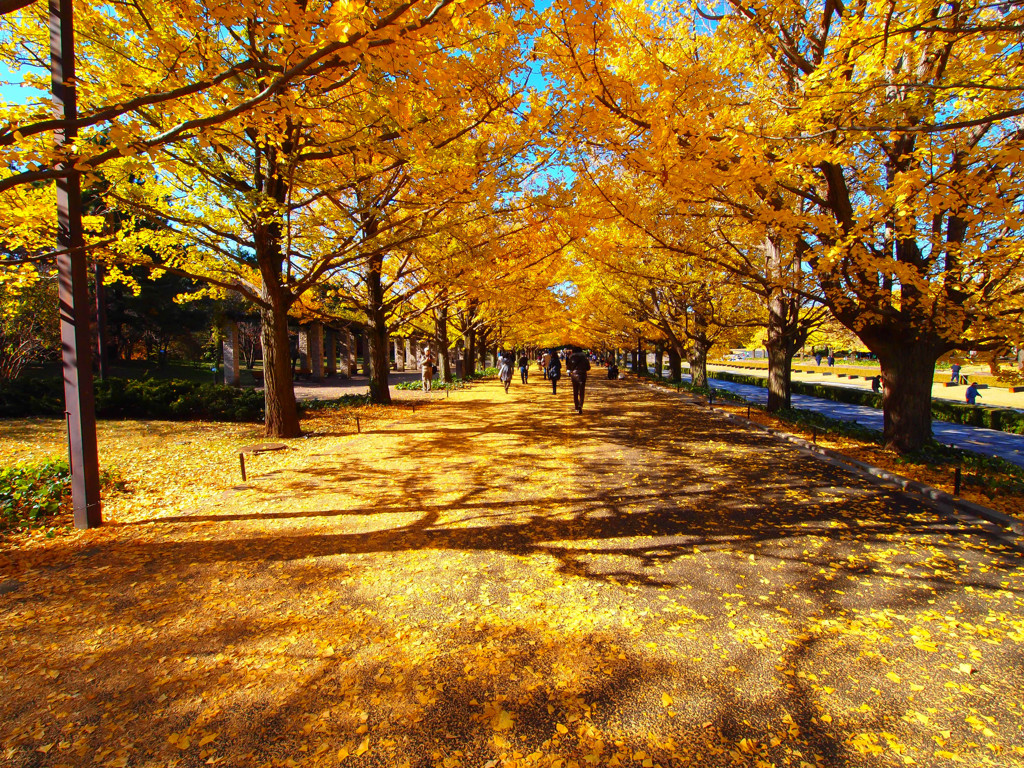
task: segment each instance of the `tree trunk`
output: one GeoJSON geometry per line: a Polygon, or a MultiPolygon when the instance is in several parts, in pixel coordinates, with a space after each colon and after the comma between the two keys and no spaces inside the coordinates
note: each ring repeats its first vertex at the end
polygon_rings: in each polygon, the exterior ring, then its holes
{"type": "MultiPolygon", "coordinates": [[[[768,411],[773,413],[791,407],[791,383],[792,375],[791,364],[793,355],[789,350],[783,339],[777,339],[770,343],[766,343],[766,347],[768,362],[768,411]]],[[[772,334],[769,330],[769,340],[772,334]]]]}
{"type": "Polygon", "coordinates": [[[383,254],[377,254],[368,261],[366,278],[367,292],[367,305],[365,309],[367,316],[367,326],[364,338],[367,342],[364,351],[364,368],[368,368],[370,401],[376,404],[391,404],[389,385],[390,362],[388,328],[384,304],[384,294],[381,275],[383,260],[383,254]]]}
{"type": "Polygon", "coordinates": [[[917,340],[882,340],[868,345],[878,356],[882,371],[883,395],[883,436],[887,448],[903,453],[918,451],[928,444],[932,437],[931,420],[931,397],[935,362],[944,349],[935,349],[917,340]]]}
{"type": "Polygon", "coordinates": [[[448,353],[449,344],[448,333],[448,299],[446,293],[439,303],[435,313],[435,321],[436,325],[435,336],[438,349],[438,362],[442,381],[449,384],[452,380],[452,373],[450,357],[448,353]]]}
{"type": "Polygon", "coordinates": [[[482,372],[487,366],[487,337],[485,329],[481,328],[478,332],[476,342],[477,351],[479,358],[480,368],[482,372]]]}
{"type": "Polygon", "coordinates": [[[682,357],[680,353],[674,345],[670,345],[667,350],[669,360],[670,376],[672,381],[681,381],[682,375],[682,357]]]}
{"type": "Polygon", "coordinates": [[[463,367],[462,376],[467,379],[475,373],[476,368],[475,329],[473,325],[470,325],[465,332],[463,340],[464,346],[463,367]]]}
{"type": "Polygon", "coordinates": [[[798,307],[792,306],[780,284],[783,278],[781,247],[776,237],[768,235],[765,239],[766,265],[769,279],[773,281],[768,298],[769,313],[766,344],[768,360],[768,399],[767,410],[774,413],[781,409],[789,409],[791,405],[791,359],[796,346],[792,344],[792,324],[798,322],[798,307]]]}
{"type": "Polygon", "coordinates": [[[704,387],[708,386],[707,366],[707,353],[711,345],[704,341],[694,341],[691,346],[688,352],[688,359],[690,366],[692,385],[696,387],[704,387]]]}
{"type": "Polygon", "coordinates": [[[287,308],[264,308],[260,308],[265,392],[265,434],[269,437],[296,437],[301,435],[298,413],[293,384],[289,340],[287,308]]]}

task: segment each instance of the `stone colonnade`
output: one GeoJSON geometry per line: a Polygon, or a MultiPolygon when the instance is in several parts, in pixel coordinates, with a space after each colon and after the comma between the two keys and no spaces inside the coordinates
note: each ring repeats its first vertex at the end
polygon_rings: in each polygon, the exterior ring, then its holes
{"type": "MultiPolygon", "coordinates": [[[[363,373],[369,376],[368,333],[364,330],[353,331],[352,327],[334,328],[318,320],[299,325],[298,343],[299,370],[315,381],[334,376],[351,377],[359,372],[358,357],[361,350],[363,359],[363,373]],[[357,341],[356,331],[361,334],[357,341]]],[[[394,338],[388,341],[392,347],[393,368],[398,372],[419,371],[424,349],[430,348],[432,355],[435,347],[429,339],[394,338]]],[[[227,319],[222,326],[222,337],[225,383],[234,386],[240,386],[240,352],[238,323],[227,319]]]]}

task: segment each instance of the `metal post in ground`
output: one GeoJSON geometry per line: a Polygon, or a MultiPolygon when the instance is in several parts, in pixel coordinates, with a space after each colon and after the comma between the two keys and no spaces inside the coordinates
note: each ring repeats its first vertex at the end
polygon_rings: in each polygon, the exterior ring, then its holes
{"type": "Polygon", "coordinates": [[[56,110],[66,124],[54,133],[58,150],[68,150],[68,157],[59,165],[63,175],[57,179],[57,255],[60,319],[65,397],[69,434],[74,520],[77,528],[92,528],[102,524],[95,417],[95,404],[90,331],[91,310],[88,293],[86,260],[82,224],[81,174],[75,170],[73,154],[77,131],[71,124],[77,117],[74,54],[73,0],[49,0],[49,19],[52,93],[56,110]]]}

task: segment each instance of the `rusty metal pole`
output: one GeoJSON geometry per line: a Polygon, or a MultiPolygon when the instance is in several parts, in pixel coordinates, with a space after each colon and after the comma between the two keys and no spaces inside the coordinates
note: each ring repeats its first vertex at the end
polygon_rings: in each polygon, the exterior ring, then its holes
{"type": "MultiPolygon", "coordinates": [[[[90,320],[91,311],[87,283],[87,272],[82,223],[81,174],[64,163],[67,174],[57,180],[58,229],[57,256],[62,352],[66,410],[69,429],[69,457],[72,473],[72,495],[75,525],[79,528],[97,527],[102,522],[99,486],[98,457],[95,424],[95,402],[91,355],[90,320]]],[[[49,15],[52,91],[57,113],[67,122],[77,118],[74,57],[73,0],[49,0],[49,15]]],[[[77,131],[70,124],[54,133],[58,149],[74,146],[77,131]]]]}

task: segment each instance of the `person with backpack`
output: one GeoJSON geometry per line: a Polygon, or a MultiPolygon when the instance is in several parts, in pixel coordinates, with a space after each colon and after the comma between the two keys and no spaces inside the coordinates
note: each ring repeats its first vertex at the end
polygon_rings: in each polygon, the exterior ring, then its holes
{"type": "Polygon", "coordinates": [[[587,355],[580,351],[575,351],[567,357],[566,366],[569,371],[573,390],[574,407],[578,414],[582,414],[587,374],[591,366],[587,355]]]}
{"type": "Polygon", "coordinates": [[[525,352],[521,354],[518,360],[518,364],[521,376],[521,381],[524,385],[528,383],[529,364],[529,359],[525,352]]]}
{"type": "Polygon", "coordinates": [[[547,378],[551,381],[553,394],[557,394],[557,384],[561,374],[561,360],[557,354],[550,354],[548,366],[546,370],[547,374],[547,378]]]}

